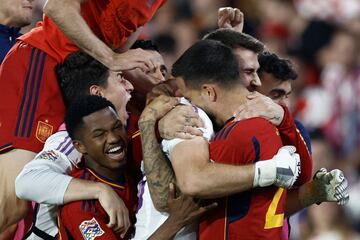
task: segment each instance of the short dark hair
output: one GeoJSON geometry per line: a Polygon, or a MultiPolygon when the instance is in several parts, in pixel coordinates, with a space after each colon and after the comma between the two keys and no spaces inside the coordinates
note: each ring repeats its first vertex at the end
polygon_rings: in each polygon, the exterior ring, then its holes
{"type": "Polygon", "coordinates": [[[159,50],[157,46],[150,40],[137,40],[131,47],[131,49],[142,48],[140,49],[146,50],[150,50],[159,52],[159,50]]]}
{"type": "Polygon", "coordinates": [[[263,43],[250,35],[243,33],[238,32],[230,29],[220,28],[206,35],[205,35],[203,39],[207,39],[219,41],[221,42],[232,49],[240,47],[243,48],[250,50],[256,53],[260,53],[265,50],[264,49],[265,47],[263,43]]]}
{"type": "Polygon", "coordinates": [[[298,75],[295,70],[290,60],[282,58],[273,53],[268,52],[264,52],[260,54],[259,53],[258,59],[260,66],[258,72],[261,76],[262,73],[267,73],[271,74],[276,78],[282,81],[293,80],[297,79],[298,75]]]}
{"type": "Polygon", "coordinates": [[[239,63],[231,48],[228,47],[218,41],[208,40],[200,40],[184,52],[177,61],[173,64],[172,73],[173,77],[182,77],[188,86],[193,87],[198,87],[207,81],[217,83],[223,86],[228,86],[240,79],[239,72],[239,63]]]}
{"type": "Polygon", "coordinates": [[[62,64],[56,66],[56,72],[58,81],[61,88],[65,104],[68,106],[74,101],[78,98],[89,95],[90,94],[89,90],[91,85],[98,85],[103,87],[107,87],[107,80],[109,76],[109,69],[102,64],[86,53],[82,51],[78,51],[69,55],[62,64]]]}
{"type": "Polygon", "coordinates": [[[105,98],[95,95],[88,95],[81,98],[77,98],[77,100],[72,102],[67,111],[65,116],[65,120],[66,128],[68,132],[71,139],[74,140],[78,137],[77,133],[83,126],[83,117],[87,116],[93,113],[108,107],[111,107],[116,113],[116,109],[112,103],[105,98]]]}

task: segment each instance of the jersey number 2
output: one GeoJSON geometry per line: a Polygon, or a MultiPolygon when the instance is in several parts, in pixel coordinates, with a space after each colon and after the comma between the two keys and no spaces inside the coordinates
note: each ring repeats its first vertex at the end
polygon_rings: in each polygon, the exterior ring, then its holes
{"type": "Polygon", "coordinates": [[[283,226],[284,213],[280,214],[276,214],[276,210],[281,197],[284,191],[284,189],[283,188],[279,188],[276,192],[273,198],[272,202],[271,202],[266,214],[266,217],[264,229],[268,229],[275,228],[283,226]]]}

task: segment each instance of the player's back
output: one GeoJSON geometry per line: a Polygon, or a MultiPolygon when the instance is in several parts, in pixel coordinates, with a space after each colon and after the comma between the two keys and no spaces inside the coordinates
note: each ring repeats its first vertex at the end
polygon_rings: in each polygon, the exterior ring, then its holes
{"type": "MultiPolygon", "coordinates": [[[[219,199],[217,201],[219,205],[215,210],[208,213],[203,217],[200,226],[200,239],[239,239],[243,240],[252,239],[279,239],[280,237],[284,214],[284,204],[286,196],[286,190],[274,186],[263,188],[258,188],[219,199]]],[[[254,163],[258,161],[271,159],[282,145],[277,129],[269,122],[260,118],[254,118],[235,122],[230,120],[215,136],[210,143],[210,149],[211,159],[219,163],[242,165],[254,163]]]]}

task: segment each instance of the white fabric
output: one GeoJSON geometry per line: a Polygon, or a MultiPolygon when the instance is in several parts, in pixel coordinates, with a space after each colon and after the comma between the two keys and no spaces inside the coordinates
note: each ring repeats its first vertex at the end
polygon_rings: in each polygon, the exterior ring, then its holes
{"type": "MultiPolygon", "coordinates": [[[[207,139],[209,141],[213,135],[214,133],[213,129],[213,125],[210,119],[205,112],[201,109],[195,106],[193,106],[195,112],[197,112],[202,120],[204,124],[204,128],[199,128],[203,133],[203,137],[207,139]]],[[[170,154],[173,148],[179,143],[185,140],[184,139],[176,138],[174,138],[174,139],[168,140],[163,139],[162,144],[163,152],[168,156],[166,157],[170,158],[170,154]]],[[[179,102],[185,105],[191,105],[189,101],[184,98],[181,98],[179,102]]]]}
{"type": "MultiPolygon", "coordinates": [[[[140,183],[138,187],[139,197],[139,209],[136,215],[137,223],[136,221],[135,228],[136,230],[134,240],[140,240],[147,239],[153,233],[165,222],[168,217],[168,213],[162,213],[156,210],[155,206],[154,206],[149,192],[148,185],[146,181],[146,176],[140,183]]],[[[214,134],[212,122],[211,121],[204,111],[194,106],[194,111],[198,113],[203,122],[205,127],[201,129],[203,132],[203,136],[209,141],[214,134]]],[[[197,230],[198,224],[196,223],[185,227],[177,233],[174,239],[181,240],[197,240],[197,230]]],[[[170,140],[163,140],[162,145],[163,151],[169,159],[171,152],[177,144],[186,140],[180,139],[174,139],[170,140]]],[[[191,105],[186,99],[182,98],[180,102],[184,104],[191,105]]]]}
{"type": "MultiPolygon", "coordinates": [[[[82,155],[75,149],[69,136],[68,135],[67,131],[60,131],[49,137],[45,143],[43,150],[40,153],[36,155],[35,159],[28,163],[21,172],[16,179],[16,193],[18,197],[40,203],[47,203],[45,204],[41,204],[37,216],[36,226],[50,235],[54,236],[58,231],[56,224],[56,215],[57,205],[62,205],[65,192],[72,178],[66,174],[70,173],[77,165],[81,160],[82,155]]],[[[41,239],[33,234],[27,239],[41,239]]]]}

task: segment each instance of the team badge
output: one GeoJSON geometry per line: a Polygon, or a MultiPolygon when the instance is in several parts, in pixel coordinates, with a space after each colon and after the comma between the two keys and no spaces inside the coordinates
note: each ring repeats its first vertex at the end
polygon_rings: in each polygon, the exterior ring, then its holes
{"type": "Polygon", "coordinates": [[[36,131],[36,137],[40,142],[45,143],[46,139],[52,134],[53,130],[53,126],[47,123],[48,122],[38,121],[38,123],[36,131]]]}
{"type": "Polygon", "coordinates": [[[53,150],[49,150],[49,151],[44,152],[40,154],[38,158],[46,160],[55,161],[57,158],[58,160],[59,155],[53,150]]]}
{"type": "Polygon", "coordinates": [[[95,218],[90,219],[92,220],[86,220],[81,223],[79,227],[80,231],[82,234],[84,239],[87,240],[94,240],[96,237],[101,236],[105,233],[101,228],[100,225],[95,218]]]}

